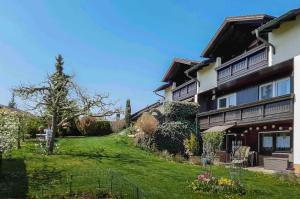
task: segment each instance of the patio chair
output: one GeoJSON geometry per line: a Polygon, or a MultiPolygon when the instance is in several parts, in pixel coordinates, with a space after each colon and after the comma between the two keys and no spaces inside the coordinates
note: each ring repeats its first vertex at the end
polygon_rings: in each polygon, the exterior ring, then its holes
{"type": "Polygon", "coordinates": [[[231,163],[235,166],[247,166],[249,156],[250,148],[249,146],[241,146],[236,149],[236,150],[232,152],[231,157],[231,163]]]}

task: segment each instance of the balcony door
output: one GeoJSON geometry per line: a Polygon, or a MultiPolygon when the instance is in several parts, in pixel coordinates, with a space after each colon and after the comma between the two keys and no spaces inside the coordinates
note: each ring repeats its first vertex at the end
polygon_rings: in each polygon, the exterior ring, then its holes
{"type": "Polygon", "coordinates": [[[234,151],[239,147],[243,145],[244,138],[245,137],[240,135],[242,134],[227,134],[226,137],[226,150],[229,154],[230,153],[234,151]]]}

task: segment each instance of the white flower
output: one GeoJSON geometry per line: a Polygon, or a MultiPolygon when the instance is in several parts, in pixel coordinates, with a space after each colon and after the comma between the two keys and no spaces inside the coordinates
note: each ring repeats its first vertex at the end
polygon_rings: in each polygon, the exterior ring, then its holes
{"type": "Polygon", "coordinates": [[[0,152],[4,153],[8,152],[14,148],[16,144],[19,127],[20,123],[19,122],[18,116],[16,112],[5,110],[0,110],[0,152]]]}

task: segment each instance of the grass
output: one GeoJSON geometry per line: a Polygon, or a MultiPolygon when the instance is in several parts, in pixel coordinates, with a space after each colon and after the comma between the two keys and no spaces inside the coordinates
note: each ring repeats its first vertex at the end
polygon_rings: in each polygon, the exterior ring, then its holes
{"type": "MultiPolygon", "coordinates": [[[[22,177],[11,177],[10,182],[13,187],[15,193],[20,196],[34,197],[39,187],[43,184],[61,184],[61,188],[57,191],[65,194],[65,190],[68,181],[63,176],[68,173],[92,173],[103,170],[112,169],[121,174],[141,188],[151,198],[159,199],[176,198],[224,198],[225,196],[213,194],[206,194],[194,193],[187,187],[190,181],[194,180],[197,175],[206,169],[202,167],[185,163],[179,163],[165,160],[150,152],[134,147],[131,141],[123,136],[115,135],[111,135],[103,137],[71,138],[63,138],[58,140],[58,149],[55,155],[47,156],[43,155],[39,152],[35,142],[31,141],[27,141],[20,150],[13,151],[11,158],[3,162],[3,170],[7,173],[18,173],[22,177]]],[[[241,181],[250,191],[242,198],[300,198],[300,185],[285,180],[281,180],[275,176],[243,171],[241,181]]],[[[222,167],[213,167],[213,173],[218,176],[229,176],[229,171],[222,167]]],[[[76,182],[82,186],[88,186],[92,184],[89,179],[83,179],[76,182]]]]}

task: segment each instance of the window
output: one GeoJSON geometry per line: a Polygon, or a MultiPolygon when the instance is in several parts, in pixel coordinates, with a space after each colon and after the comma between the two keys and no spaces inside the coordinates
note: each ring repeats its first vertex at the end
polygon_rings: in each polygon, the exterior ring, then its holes
{"type": "Polygon", "coordinates": [[[290,149],[291,147],[290,143],[291,139],[290,135],[285,134],[283,133],[279,133],[278,135],[277,133],[276,140],[276,150],[281,151],[285,151],[290,149]]]}
{"type": "Polygon", "coordinates": [[[236,94],[231,94],[233,95],[228,96],[228,105],[229,107],[236,106],[236,94]]]}
{"type": "Polygon", "coordinates": [[[262,133],[264,134],[260,134],[260,153],[267,155],[271,155],[274,150],[274,133],[262,133]]]}
{"type": "Polygon", "coordinates": [[[220,99],[219,100],[219,108],[226,108],[227,106],[227,99],[226,98],[222,98],[220,99]]]}
{"type": "Polygon", "coordinates": [[[236,106],[236,93],[232,94],[229,95],[225,96],[224,96],[220,98],[218,98],[218,109],[226,108],[234,106],[236,106]]]}
{"type": "Polygon", "coordinates": [[[287,78],[283,79],[276,81],[276,95],[279,96],[285,95],[290,93],[290,78],[287,78]]]}
{"type": "Polygon", "coordinates": [[[287,132],[273,132],[271,133],[262,133],[260,136],[261,139],[260,144],[260,152],[267,155],[268,153],[269,155],[272,154],[274,152],[281,152],[279,151],[285,152],[283,151],[289,152],[291,149],[292,148],[291,143],[291,135],[287,132]]]}
{"type": "Polygon", "coordinates": [[[269,149],[269,150],[273,148],[273,137],[271,136],[263,136],[263,148],[265,149],[269,149]]]}
{"type": "Polygon", "coordinates": [[[261,85],[259,89],[259,92],[260,100],[268,99],[274,97],[290,94],[290,78],[285,78],[276,81],[261,85]]]}
{"type": "Polygon", "coordinates": [[[270,83],[260,86],[260,98],[261,100],[266,99],[272,98],[274,96],[273,93],[273,83],[270,83]]]}

